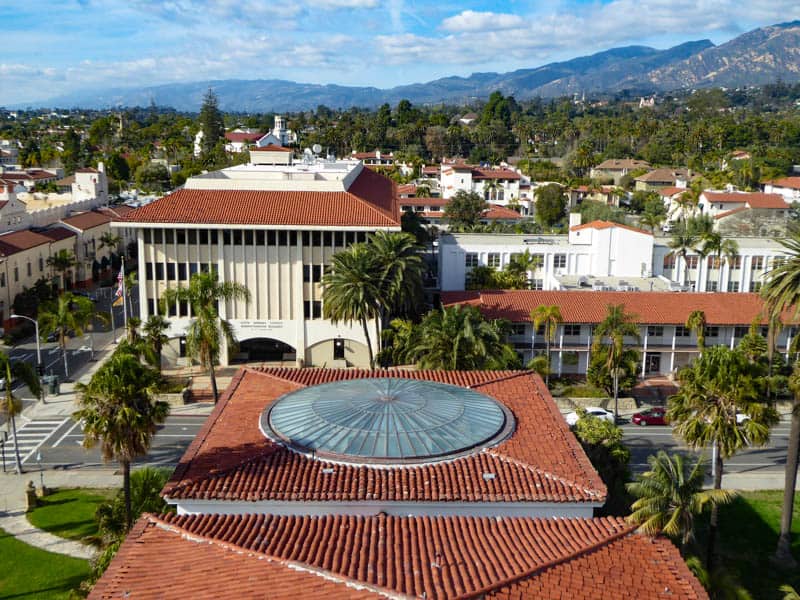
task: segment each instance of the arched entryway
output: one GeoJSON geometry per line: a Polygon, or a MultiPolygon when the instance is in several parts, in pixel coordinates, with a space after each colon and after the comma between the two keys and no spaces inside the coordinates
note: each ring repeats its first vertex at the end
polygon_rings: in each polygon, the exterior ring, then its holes
{"type": "Polygon", "coordinates": [[[246,340],[240,341],[238,347],[238,351],[232,358],[232,363],[257,362],[271,362],[294,361],[296,357],[295,348],[279,340],[268,338],[253,338],[246,340]]]}

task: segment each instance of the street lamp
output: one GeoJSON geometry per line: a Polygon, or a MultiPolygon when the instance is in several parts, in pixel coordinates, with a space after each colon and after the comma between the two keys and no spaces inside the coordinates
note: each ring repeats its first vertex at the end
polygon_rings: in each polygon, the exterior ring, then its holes
{"type": "MultiPolygon", "coordinates": [[[[35,334],[37,357],[37,375],[41,378],[43,374],[43,364],[41,358],[41,354],[39,332],[39,327],[38,320],[24,315],[11,314],[9,319],[24,319],[33,323],[35,327],[35,334]]],[[[42,396],[42,400],[44,403],[44,399],[42,396]]]]}

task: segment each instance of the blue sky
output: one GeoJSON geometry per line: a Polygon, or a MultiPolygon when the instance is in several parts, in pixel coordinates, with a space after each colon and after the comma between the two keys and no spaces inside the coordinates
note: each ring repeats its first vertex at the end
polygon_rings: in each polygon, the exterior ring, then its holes
{"type": "Polygon", "coordinates": [[[0,0],[0,22],[4,23],[0,59],[0,106],[46,99],[63,93],[109,87],[141,86],[195,80],[278,78],[304,82],[385,87],[480,71],[503,71],[535,66],[623,45],[644,44],[662,48],[689,40],[708,38],[719,44],[758,26],[800,19],[800,3],[796,0],[576,0],[495,2],[396,0],[74,0],[13,2],[0,0]]]}

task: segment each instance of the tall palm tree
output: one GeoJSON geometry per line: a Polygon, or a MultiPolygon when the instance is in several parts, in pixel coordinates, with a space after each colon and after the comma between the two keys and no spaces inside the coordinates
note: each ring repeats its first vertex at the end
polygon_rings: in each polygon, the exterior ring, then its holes
{"type": "Polygon", "coordinates": [[[733,500],[736,494],[726,490],[703,490],[706,468],[700,456],[693,466],[686,464],[682,455],[676,454],[670,456],[661,449],[657,454],[648,456],[649,470],[638,476],[637,481],[627,484],[627,489],[636,499],[631,506],[632,512],[625,520],[639,526],[639,532],[652,536],[663,534],[680,541],[682,553],[694,536],[694,520],[696,515],[701,514],[705,507],[712,504],[726,504],[733,500]]]}
{"type": "MultiPolygon", "coordinates": [[[[669,399],[668,417],[673,426],[673,430],[692,449],[702,449],[711,447],[715,490],[721,489],[724,461],[742,448],[750,446],[762,446],[768,442],[770,427],[778,422],[778,414],[774,407],[759,401],[761,392],[758,384],[764,374],[758,365],[750,362],[742,353],[724,346],[715,346],[707,350],[690,365],[679,372],[680,389],[669,399]],[[736,416],[741,412],[749,417],[742,421],[736,416]]],[[[713,570],[713,557],[718,521],[718,508],[712,505],[706,564],[709,571],[713,570]]]]}
{"type": "Polygon", "coordinates": [[[685,327],[696,334],[698,351],[702,355],[705,348],[705,334],[707,322],[704,311],[700,310],[694,310],[689,315],[685,324],[685,327]]]}
{"type": "Polygon", "coordinates": [[[122,240],[121,236],[116,234],[111,231],[109,231],[102,234],[99,239],[100,243],[99,242],[98,251],[105,247],[109,248],[112,253],[116,253],[122,240]]]}
{"type": "Polygon", "coordinates": [[[53,270],[59,274],[61,282],[60,286],[63,291],[65,288],[65,280],[66,272],[75,267],[77,263],[75,255],[69,250],[63,249],[47,258],[46,262],[53,270]]]}
{"type": "Polygon", "coordinates": [[[692,231],[690,231],[684,223],[679,225],[675,230],[668,244],[671,250],[670,254],[680,256],[683,260],[683,264],[684,270],[682,282],[684,286],[688,278],[688,265],[687,256],[690,251],[694,251],[699,241],[699,237],[692,231]]]}
{"type": "MultiPolygon", "coordinates": [[[[767,273],[765,284],[761,291],[768,313],[771,329],[776,329],[782,313],[790,311],[794,319],[800,314],[800,232],[795,231],[786,240],[779,240],[786,250],[787,260],[767,273]]],[[[793,405],[785,471],[785,479],[781,518],[780,533],[775,554],[775,559],[788,566],[795,566],[796,562],[791,553],[791,529],[800,454],[800,364],[795,353],[795,360],[791,382],[793,394],[793,405]]],[[[777,335],[773,332],[769,338],[774,339],[777,335]]]]}
{"type": "Polygon", "coordinates": [[[727,238],[723,238],[720,233],[712,231],[703,237],[702,255],[715,256],[715,265],[719,272],[717,282],[717,291],[721,291],[723,258],[724,255],[726,262],[732,262],[734,258],[738,255],[739,249],[738,244],[735,240],[727,238]]]}
{"type": "Polygon", "coordinates": [[[626,312],[624,304],[607,306],[607,313],[604,319],[594,329],[593,351],[606,350],[606,366],[614,381],[614,408],[615,418],[618,418],[618,380],[625,357],[625,338],[633,338],[638,342],[640,338],[639,328],[635,321],[635,316],[626,312]]]}
{"type": "Polygon", "coordinates": [[[551,344],[554,340],[558,325],[564,321],[558,305],[541,305],[532,310],[530,315],[535,333],[543,324],[545,328],[547,367],[545,374],[545,382],[549,388],[549,375],[551,368],[551,356],[550,352],[551,344]]]}
{"type": "Polygon", "coordinates": [[[41,396],[41,386],[40,381],[32,366],[27,363],[17,362],[12,365],[11,361],[7,354],[0,352],[0,371],[3,375],[4,381],[4,392],[0,409],[0,414],[4,414],[8,419],[8,423],[14,445],[16,470],[19,475],[23,472],[16,427],[16,418],[22,411],[22,401],[13,394],[12,387],[12,382],[15,376],[22,380],[36,399],[41,396]]]}
{"type": "Polygon", "coordinates": [[[330,269],[323,277],[323,316],[335,324],[342,322],[350,323],[357,322],[361,324],[364,333],[369,356],[370,367],[374,368],[374,354],[369,334],[368,324],[370,320],[379,318],[382,294],[379,284],[378,266],[373,254],[365,244],[355,244],[333,256],[330,269]]]}
{"type": "Polygon", "coordinates": [[[69,372],[66,343],[70,336],[81,336],[94,317],[103,318],[96,310],[93,302],[85,297],[75,295],[69,292],[63,292],[56,301],[45,304],[39,311],[38,319],[41,333],[44,337],[51,333],[57,334],[65,369],[65,377],[69,379],[69,372]]]}
{"type": "Polygon", "coordinates": [[[141,339],[141,335],[139,331],[141,324],[141,320],[137,317],[129,317],[126,324],[126,337],[129,344],[134,345],[141,339]]]}
{"type": "Polygon", "coordinates": [[[159,314],[154,314],[149,316],[143,327],[146,341],[155,355],[155,364],[158,371],[161,372],[161,362],[163,347],[169,338],[165,333],[170,327],[169,321],[163,316],[159,314]]]}
{"type": "Polygon", "coordinates": [[[532,254],[528,248],[523,253],[512,255],[511,259],[505,269],[513,276],[521,280],[520,283],[525,284],[525,287],[529,287],[528,280],[528,273],[534,271],[542,266],[543,262],[542,256],[537,254],[532,254]]]}
{"type": "Polygon", "coordinates": [[[99,443],[104,460],[117,460],[122,467],[127,529],[131,526],[130,466],[134,459],[147,453],[158,425],[164,422],[169,412],[169,405],[165,402],[152,400],[160,377],[153,369],[144,365],[135,357],[126,353],[115,353],[92,377],[89,384],[77,384],[79,409],[72,416],[84,424],[84,446],[90,448],[99,443]]]}
{"type": "Polygon", "coordinates": [[[218,392],[214,367],[218,362],[224,339],[229,346],[236,344],[232,328],[229,322],[219,317],[217,303],[239,300],[250,302],[250,292],[244,285],[233,282],[219,282],[215,272],[201,272],[193,275],[187,287],[182,286],[165,290],[163,301],[167,307],[177,302],[187,302],[192,315],[192,320],[187,330],[186,341],[187,353],[196,359],[209,372],[214,402],[218,402],[218,392]]]}

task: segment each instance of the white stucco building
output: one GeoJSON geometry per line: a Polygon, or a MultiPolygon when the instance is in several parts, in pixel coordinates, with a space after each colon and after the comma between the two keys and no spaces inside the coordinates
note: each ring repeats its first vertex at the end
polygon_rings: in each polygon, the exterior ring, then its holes
{"type": "MultiPolygon", "coordinates": [[[[253,360],[288,360],[302,365],[329,366],[368,365],[368,354],[363,331],[359,323],[334,323],[322,318],[322,276],[334,253],[355,242],[365,241],[368,234],[377,230],[401,230],[394,182],[366,168],[358,161],[316,161],[290,165],[260,164],[240,165],[188,179],[184,188],[132,212],[114,226],[137,229],[140,272],[140,302],[142,320],[154,313],[166,289],[188,284],[191,275],[199,271],[216,271],[220,280],[240,283],[250,289],[251,301],[228,302],[219,307],[220,316],[231,323],[240,347],[238,358],[253,360]]],[[[191,316],[187,305],[168,306],[169,336],[177,339],[183,337],[191,316]]],[[[171,346],[175,353],[184,347],[176,341],[171,346]]]]}

